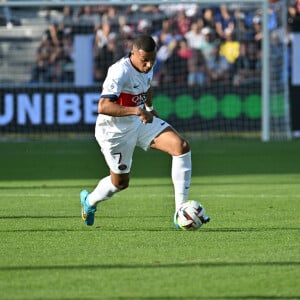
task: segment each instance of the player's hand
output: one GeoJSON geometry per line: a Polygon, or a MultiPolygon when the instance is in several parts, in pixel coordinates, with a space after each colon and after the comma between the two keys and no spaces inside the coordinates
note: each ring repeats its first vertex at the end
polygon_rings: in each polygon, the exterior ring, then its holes
{"type": "Polygon", "coordinates": [[[153,111],[149,112],[141,108],[140,107],[138,115],[140,119],[144,124],[148,123],[152,123],[153,122],[153,118],[154,116],[153,111]]]}
{"type": "Polygon", "coordinates": [[[153,109],[153,110],[149,112],[155,116],[155,117],[159,117],[159,115],[157,111],[153,109]]]}

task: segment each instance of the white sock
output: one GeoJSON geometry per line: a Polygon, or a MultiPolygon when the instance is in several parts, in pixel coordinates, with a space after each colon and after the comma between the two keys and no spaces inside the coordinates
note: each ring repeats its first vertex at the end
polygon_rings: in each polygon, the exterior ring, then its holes
{"type": "Polygon", "coordinates": [[[119,189],[114,186],[111,181],[111,177],[109,176],[106,177],[100,180],[97,186],[94,190],[94,191],[90,193],[88,197],[88,201],[91,206],[95,206],[100,202],[108,199],[112,197],[115,193],[119,191],[119,189]]]}
{"type": "Polygon", "coordinates": [[[172,159],[172,179],[174,187],[175,197],[175,207],[176,211],[182,203],[186,202],[188,200],[188,196],[191,179],[192,164],[191,161],[191,151],[179,156],[173,156],[172,159]]]}

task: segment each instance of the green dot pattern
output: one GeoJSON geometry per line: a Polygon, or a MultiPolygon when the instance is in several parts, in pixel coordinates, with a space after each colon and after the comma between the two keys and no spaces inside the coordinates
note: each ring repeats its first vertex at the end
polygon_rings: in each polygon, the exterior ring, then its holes
{"type": "Polygon", "coordinates": [[[244,111],[247,117],[251,119],[253,119],[260,118],[261,116],[262,111],[261,104],[261,97],[258,95],[253,94],[246,97],[244,101],[244,111]]]}
{"type": "MultiPolygon", "coordinates": [[[[214,95],[208,94],[201,95],[199,99],[194,99],[192,95],[184,94],[178,96],[174,99],[164,94],[159,94],[153,98],[153,104],[156,110],[158,111],[161,118],[166,119],[173,115],[180,119],[189,119],[198,116],[204,119],[208,120],[216,118],[219,115],[227,119],[235,119],[240,117],[244,114],[248,119],[257,119],[261,118],[262,110],[261,95],[257,94],[253,94],[247,95],[243,100],[241,96],[234,94],[227,94],[219,99],[214,95]]],[[[277,118],[283,117],[285,113],[284,98],[282,95],[278,94],[270,97],[270,113],[272,117],[277,118]]]]}
{"type": "Polygon", "coordinates": [[[203,118],[208,120],[217,117],[218,111],[218,102],[217,98],[213,95],[203,95],[198,101],[198,105],[197,107],[199,115],[203,118]]]}
{"type": "Polygon", "coordinates": [[[191,95],[181,95],[175,98],[175,110],[176,116],[180,119],[188,119],[194,116],[194,111],[195,101],[191,95]]]}

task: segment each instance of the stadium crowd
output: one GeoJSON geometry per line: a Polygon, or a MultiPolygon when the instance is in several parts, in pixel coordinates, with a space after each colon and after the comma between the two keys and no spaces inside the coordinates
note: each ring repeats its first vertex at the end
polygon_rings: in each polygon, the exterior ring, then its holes
{"type": "MultiPolygon", "coordinates": [[[[132,5],[123,7],[113,6],[86,6],[77,8],[66,6],[60,11],[60,17],[55,19],[49,18],[49,25],[41,38],[36,54],[36,63],[32,71],[31,82],[73,82],[73,41],[75,29],[88,30],[94,35],[93,55],[94,65],[94,82],[98,83],[104,80],[107,69],[110,64],[128,53],[134,36],[143,33],[151,34],[156,40],[158,47],[155,69],[154,84],[160,85],[172,83],[177,85],[202,86],[210,86],[221,81],[225,84],[238,86],[244,84],[259,82],[262,66],[261,62],[262,30],[262,15],[260,10],[248,8],[240,5],[203,6],[195,4],[163,4],[146,6],[132,5]]],[[[281,20],[278,16],[280,7],[275,2],[269,12],[270,41],[272,49],[270,58],[276,60],[282,51],[283,43],[290,44],[289,34],[283,33],[279,30],[281,20]]],[[[289,0],[287,21],[291,23],[294,17],[300,16],[300,0],[289,0]]],[[[275,80],[281,80],[281,73],[280,68],[271,73],[275,80]]]]}

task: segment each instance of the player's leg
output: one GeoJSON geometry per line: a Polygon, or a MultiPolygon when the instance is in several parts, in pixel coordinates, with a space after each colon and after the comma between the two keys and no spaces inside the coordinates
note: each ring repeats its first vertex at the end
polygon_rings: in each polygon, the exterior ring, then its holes
{"type": "Polygon", "coordinates": [[[157,135],[152,141],[150,145],[151,149],[156,149],[167,153],[173,156],[183,155],[184,154],[190,151],[190,146],[187,140],[182,137],[175,129],[169,126],[157,135]]]}
{"type": "Polygon", "coordinates": [[[92,226],[94,222],[94,215],[97,209],[98,203],[109,199],[116,193],[122,190],[127,188],[129,184],[129,173],[123,174],[117,174],[111,171],[109,176],[102,178],[97,185],[94,190],[90,193],[86,190],[81,191],[80,196],[82,208],[82,218],[85,224],[92,226]]]}
{"type": "MultiPolygon", "coordinates": [[[[93,191],[90,193],[86,190],[82,191],[80,195],[82,207],[82,218],[87,225],[93,225],[94,221],[94,216],[98,204],[103,201],[111,198],[116,193],[128,187],[129,183],[129,174],[132,162],[132,157],[135,146],[134,133],[129,137],[124,136],[118,139],[109,137],[107,133],[101,131],[100,133],[96,131],[96,138],[100,146],[106,162],[110,170],[110,175],[101,179],[93,191]],[[106,140],[102,140],[102,136],[106,136],[106,140]]],[[[104,126],[99,126],[100,130],[105,130],[104,126]]]]}
{"type": "Polygon", "coordinates": [[[167,153],[172,156],[172,165],[171,174],[174,187],[175,199],[175,210],[177,210],[180,205],[188,200],[188,195],[190,186],[191,178],[192,167],[191,158],[191,153],[189,143],[182,137],[172,128],[168,127],[156,137],[154,139],[151,144],[151,148],[159,150],[167,153]]]}
{"type": "Polygon", "coordinates": [[[81,203],[82,207],[82,218],[85,224],[92,226],[94,222],[94,215],[97,209],[97,206],[99,202],[107,200],[113,196],[116,193],[128,187],[129,181],[129,173],[123,174],[116,174],[111,171],[110,175],[101,179],[93,191],[90,193],[86,190],[81,191],[80,196],[81,203]]]}
{"type": "Polygon", "coordinates": [[[89,195],[88,199],[89,205],[94,206],[95,206],[100,202],[108,199],[112,197],[115,193],[119,192],[119,191],[127,188],[129,184],[129,173],[121,174],[117,174],[112,171],[110,171],[110,175],[101,179],[96,187],[89,195]]]}

